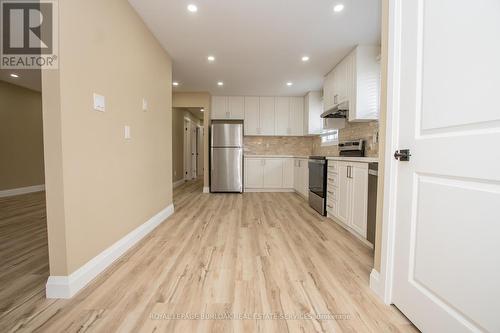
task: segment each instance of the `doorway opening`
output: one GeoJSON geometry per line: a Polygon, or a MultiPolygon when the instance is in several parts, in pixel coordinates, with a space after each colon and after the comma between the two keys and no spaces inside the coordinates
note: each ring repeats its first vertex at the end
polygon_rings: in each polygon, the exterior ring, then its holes
{"type": "Polygon", "coordinates": [[[0,313],[6,314],[22,306],[28,307],[45,297],[45,286],[49,273],[49,264],[45,186],[41,70],[11,70],[1,69],[0,74],[0,153],[2,159],[0,166],[0,270],[0,313]]]}
{"type": "Polygon", "coordinates": [[[173,128],[172,133],[173,137],[172,141],[173,145],[173,166],[172,171],[174,189],[188,182],[199,182],[203,178],[204,170],[204,153],[203,146],[204,138],[203,115],[202,108],[194,107],[192,108],[173,108],[172,126],[173,128]]]}

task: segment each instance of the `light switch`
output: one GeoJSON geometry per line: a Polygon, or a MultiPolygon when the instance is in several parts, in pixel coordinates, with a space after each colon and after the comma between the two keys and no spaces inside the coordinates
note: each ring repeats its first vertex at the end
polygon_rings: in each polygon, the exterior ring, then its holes
{"type": "Polygon", "coordinates": [[[148,103],[146,99],[144,98],[143,97],[142,104],[142,109],[143,111],[147,111],[148,109],[148,103]]]}
{"type": "Polygon", "coordinates": [[[124,131],[124,138],[128,140],[129,139],[131,139],[131,130],[130,126],[126,125],[125,124],[124,131]]]}
{"type": "Polygon", "coordinates": [[[101,95],[94,93],[93,96],[94,106],[94,110],[102,112],[105,112],[105,97],[101,95]]]}

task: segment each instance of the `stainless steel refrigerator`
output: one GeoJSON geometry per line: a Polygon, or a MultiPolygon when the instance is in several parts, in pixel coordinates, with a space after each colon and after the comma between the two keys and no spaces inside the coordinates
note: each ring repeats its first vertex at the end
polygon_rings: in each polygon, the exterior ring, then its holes
{"type": "Polygon", "coordinates": [[[211,126],[210,139],[210,192],[243,192],[243,121],[221,121],[213,120],[211,126]]]}

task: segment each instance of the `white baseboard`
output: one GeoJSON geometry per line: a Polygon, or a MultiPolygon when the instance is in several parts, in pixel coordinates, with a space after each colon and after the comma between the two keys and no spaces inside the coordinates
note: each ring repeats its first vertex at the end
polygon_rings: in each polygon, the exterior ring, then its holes
{"type": "Polygon", "coordinates": [[[174,206],[171,204],[146,222],[135,229],[99,254],[74,272],[67,276],[49,276],[46,286],[46,298],[59,298],[66,299],[70,298],[83,288],[121,256],[138,242],[174,213],[174,206]]]}
{"type": "Polygon", "coordinates": [[[31,193],[40,192],[45,190],[45,186],[43,183],[42,185],[38,185],[26,187],[3,190],[0,191],[0,198],[5,197],[7,197],[19,195],[31,193]]]}
{"type": "Polygon", "coordinates": [[[179,187],[181,185],[185,183],[185,180],[183,179],[180,180],[173,183],[173,188],[179,187]]]}
{"type": "Polygon", "coordinates": [[[370,274],[370,279],[369,283],[370,285],[370,289],[375,292],[375,293],[379,298],[384,299],[384,295],[383,294],[382,289],[379,272],[377,271],[373,268],[370,274]]]}
{"type": "Polygon", "coordinates": [[[203,193],[210,193],[210,188],[208,187],[203,187],[203,193]]]}
{"type": "Polygon", "coordinates": [[[274,189],[270,188],[260,189],[252,189],[254,188],[248,189],[247,188],[243,190],[245,191],[243,192],[256,193],[263,193],[267,192],[271,193],[286,192],[295,192],[295,190],[293,189],[288,189],[278,188],[274,189]]]}

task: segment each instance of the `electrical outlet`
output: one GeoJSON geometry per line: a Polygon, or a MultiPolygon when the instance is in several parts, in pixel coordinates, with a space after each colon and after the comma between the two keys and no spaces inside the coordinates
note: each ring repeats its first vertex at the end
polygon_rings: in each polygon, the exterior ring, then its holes
{"type": "Polygon", "coordinates": [[[144,98],[143,97],[142,104],[142,109],[143,111],[147,111],[148,109],[148,103],[146,99],[144,98]]]}

